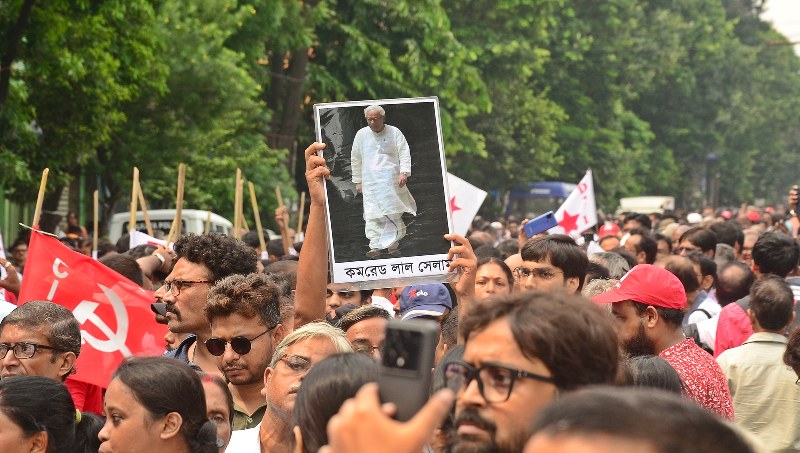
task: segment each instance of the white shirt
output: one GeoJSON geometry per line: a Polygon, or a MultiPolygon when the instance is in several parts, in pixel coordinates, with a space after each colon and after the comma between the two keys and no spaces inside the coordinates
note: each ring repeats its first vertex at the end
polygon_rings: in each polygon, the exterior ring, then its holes
{"type": "Polygon", "coordinates": [[[231,439],[226,450],[227,452],[236,453],[261,453],[261,448],[259,435],[261,424],[260,422],[257,426],[247,429],[233,431],[231,439]]]}
{"type": "Polygon", "coordinates": [[[384,129],[376,134],[367,126],[357,132],[351,150],[351,160],[352,182],[356,184],[362,184],[362,190],[365,220],[381,218],[385,215],[399,214],[405,212],[416,215],[417,206],[407,186],[399,187],[397,180],[400,173],[411,174],[411,161],[409,145],[399,128],[386,124],[384,129]]]}

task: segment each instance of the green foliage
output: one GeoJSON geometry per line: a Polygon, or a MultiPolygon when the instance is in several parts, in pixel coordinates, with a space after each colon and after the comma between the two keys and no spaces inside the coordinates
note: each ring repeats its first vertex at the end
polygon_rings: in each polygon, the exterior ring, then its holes
{"type": "Polygon", "coordinates": [[[466,118],[477,113],[489,111],[489,102],[485,85],[478,71],[473,65],[474,55],[450,32],[450,21],[445,10],[437,0],[405,0],[390,2],[375,0],[338,0],[326,5],[332,16],[319,24],[316,29],[317,42],[310,68],[311,82],[310,90],[314,102],[354,99],[371,99],[438,95],[442,109],[442,126],[447,156],[485,154],[485,138],[469,128],[466,118]]]}
{"type": "Polygon", "coordinates": [[[120,105],[137,97],[142,86],[149,86],[155,39],[145,27],[154,18],[151,2],[142,0],[101,2],[96,3],[53,0],[35,4],[21,37],[14,37],[9,31],[17,24],[24,1],[0,2],[0,28],[6,30],[0,43],[0,50],[5,58],[14,41],[19,49],[11,69],[10,96],[0,107],[1,153],[7,156],[15,171],[4,174],[4,183],[13,199],[23,201],[35,199],[41,169],[48,166],[55,170],[50,173],[50,188],[59,187],[68,180],[70,170],[90,159],[95,148],[109,141],[113,131],[126,121],[120,105]]]}
{"type": "Polygon", "coordinates": [[[732,205],[758,198],[780,201],[789,185],[796,183],[797,120],[800,116],[800,61],[786,41],[759,17],[764,6],[761,0],[573,0],[394,0],[240,0],[133,0],[125,1],[12,0],[0,2],[0,57],[11,62],[0,82],[0,184],[15,201],[33,200],[42,168],[51,167],[49,188],[60,188],[83,166],[98,177],[107,214],[124,206],[129,196],[131,167],[138,165],[150,208],[173,206],[177,164],[187,163],[186,208],[211,209],[230,218],[233,211],[233,184],[236,167],[256,185],[264,223],[271,226],[276,184],[291,198],[290,166],[314,135],[311,105],[320,102],[437,95],[441,100],[444,141],[450,171],[485,189],[504,189],[542,179],[577,182],[588,167],[593,170],[600,207],[613,210],[619,197],[644,194],[675,194],[681,206],[696,208],[708,202],[732,205]],[[718,199],[714,201],[703,184],[719,180],[718,199]]]}
{"type": "MultiPolygon", "coordinates": [[[[260,100],[260,87],[248,73],[243,54],[227,47],[226,43],[253,13],[249,7],[238,7],[234,1],[203,0],[186,4],[182,2],[167,2],[159,12],[156,31],[164,44],[162,61],[169,62],[164,92],[153,91],[128,107],[131,117],[140,118],[120,131],[110,146],[101,152],[100,170],[106,173],[110,191],[119,194],[129,193],[130,170],[133,165],[140,167],[143,190],[151,200],[153,208],[174,206],[178,163],[187,163],[184,203],[187,208],[208,209],[232,219],[236,168],[242,168],[245,178],[252,180],[256,187],[264,223],[269,223],[273,217],[266,206],[275,205],[273,186],[287,182],[288,177],[281,160],[285,154],[268,149],[263,139],[267,117],[264,105],[260,100]]],[[[248,219],[252,219],[249,201],[245,205],[248,219]]]]}

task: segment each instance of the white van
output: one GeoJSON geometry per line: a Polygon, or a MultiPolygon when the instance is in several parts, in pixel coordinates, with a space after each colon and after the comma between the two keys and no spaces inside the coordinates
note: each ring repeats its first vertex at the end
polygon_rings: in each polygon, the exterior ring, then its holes
{"type": "MultiPolygon", "coordinates": [[[[193,233],[198,234],[204,234],[208,211],[188,209],[183,209],[181,217],[181,230],[183,234],[193,233]]],[[[148,211],[152,228],[156,237],[165,238],[169,233],[175,213],[175,209],[158,209],[148,211]]],[[[113,215],[109,225],[109,239],[113,244],[124,234],[129,231],[130,212],[121,212],[113,215]]],[[[211,213],[210,228],[210,233],[228,234],[233,230],[233,224],[229,221],[216,213],[211,213]]],[[[136,229],[143,232],[147,232],[142,211],[137,211],[136,216],[136,229]]]]}
{"type": "Polygon", "coordinates": [[[674,210],[675,205],[675,201],[674,197],[668,196],[642,196],[638,197],[620,198],[620,206],[617,212],[618,214],[622,212],[634,212],[642,214],[648,214],[657,212],[662,213],[666,210],[674,210]]]}

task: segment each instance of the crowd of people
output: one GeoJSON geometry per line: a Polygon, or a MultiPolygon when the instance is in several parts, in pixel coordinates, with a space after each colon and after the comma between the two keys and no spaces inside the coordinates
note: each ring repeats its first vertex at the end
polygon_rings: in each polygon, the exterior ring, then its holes
{"type": "MultiPolygon", "coordinates": [[[[324,159],[316,155],[325,145],[314,143],[305,152],[311,206],[299,258],[283,246],[263,261],[257,244],[222,235],[185,235],[170,248],[142,246],[101,256],[100,261],[142,287],[154,291],[153,317],[169,328],[163,356],[125,359],[104,388],[74,381],[75,363],[83,347],[79,321],[57,301],[28,301],[12,309],[0,323],[0,451],[79,452],[409,452],[781,452],[800,451],[800,332],[796,328],[796,293],[800,293],[797,192],[790,193],[787,217],[728,212],[691,215],[630,213],[604,222],[579,241],[564,235],[524,236],[521,220],[476,221],[467,237],[448,234],[450,269],[460,277],[452,282],[344,292],[329,285],[323,180],[330,175],[324,159]],[[434,320],[439,329],[430,399],[411,420],[402,422],[393,417],[398,407],[380,401],[379,386],[387,324],[392,320],[434,320]]],[[[12,300],[24,278],[26,241],[13,244],[2,285],[12,300]]]]}

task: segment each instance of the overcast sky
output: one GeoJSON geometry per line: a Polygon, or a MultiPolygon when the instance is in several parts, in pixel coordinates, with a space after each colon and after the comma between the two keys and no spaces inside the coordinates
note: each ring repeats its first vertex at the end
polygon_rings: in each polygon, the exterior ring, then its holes
{"type": "Polygon", "coordinates": [[[765,21],[771,21],[776,29],[788,38],[790,42],[795,42],[794,48],[796,54],[800,55],[800,0],[768,0],[766,4],[766,10],[762,17],[765,21]]]}

